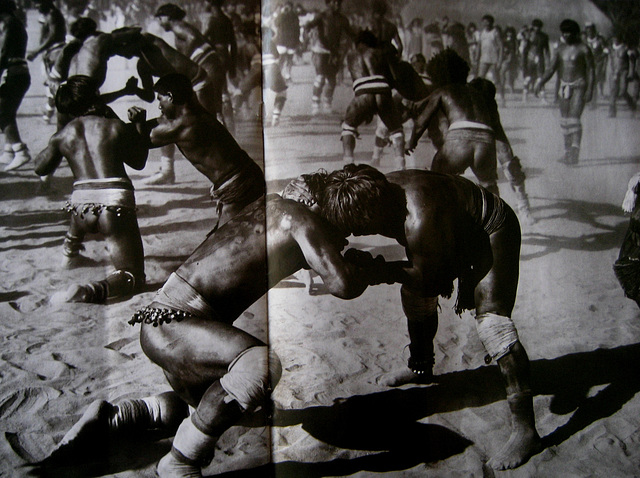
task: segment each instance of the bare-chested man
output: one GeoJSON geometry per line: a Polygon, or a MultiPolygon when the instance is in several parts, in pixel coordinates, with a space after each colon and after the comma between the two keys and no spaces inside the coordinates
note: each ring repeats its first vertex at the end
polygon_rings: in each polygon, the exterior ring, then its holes
{"type": "MultiPolygon", "coordinates": [[[[135,92],[144,101],[151,102],[154,98],[154,77],[159,78],[172,73],[181,73],[190,79],[197,99],[204,108],[213,115],[217,115],[220,96],[213,79],[208,75],[206,70],[200,66],[194,61],[169,45],[163,39],[135,28],[126,28],[113,31],[124,33],[117,36],[114,45],[114,50],[116,54],[130,59],[134,57],[138,58],[137,65],[137,72],[141,82],[141,88],[137,88],[135,92]]],[[[152,185],[165,184],[171,184],[175,182],[174,164],[174,155],[175,151],[173,147],[167,147],[162,149],[161,167],[158,173],[148,178],[145,182],[152,185]]]]}
{"type": "Polygon", "coordinates": [[[523,101],[527,102],[527,94],[529,90],[534,88],[539,78],[544,74],[550,54],[549,39],[547,34],[542,32],[543,22],[539,19],[533,19],[530,30],[528,33],[528,37],[523,50],[523,73],[524,77],[523,94],[523,101]]]}
{"type": "Polygon", "coordinates": [[[311,46],[312,58],[316,74],[313,85],[312,102],[312,114],[318,114],[320,110],[321,97],[324,111],[330,111],[336,84],[337,73],[341,69],[344,56],[341,52],[345,38],[353,39],[355,35],[347,18],[340,12],[342,0],[325,0],[327,6],[326,10],[316,15],[313,20],[306,24],[305,28],[307,32],[314,30],[316,34],[312,36],[312,42],[311,46]]]}
{"type": "Polygon", "coordinates": [[[433,122],[441,134],[435,134],[430,131],[430,136],[443,139],[442,143],[433,142],[438,149],[430,170],[451,174],[461,174],[470,167],[482,186],[499,196],[497,181],[497,160],[499,160],[504,172],[517,196],[519,213],[524,222],[531,225],[534,220],[530,213],[529,201],[525,189],[525,177],[519,158],[513,154],[509,141],[502,126],[496,100],[496,89],[493,83],[483,78],[476,78],[470,83],[465,82],[470,68],[468,64],[452,50],[448,49],[435,56],[427,65],[427,71],[433,83],[434,91],[417,109],[422,111],[416,119],[412,137],[407,148],[411,151],[416,147],[418,140],[426,130],[434,127],[433,122]]]}
{"type": "Polygon", "coordinates": [[[399,169],[403,169],[405,165],[404,150],[404,135],[401,116],[394,103],[391,91],[391,74],[386,54],[383,48],[379,47],[376,37],[369,30],[363,30],[355,39],[355,50],[349,53],[347,59],[349,68],[353,81],[353,87],[355,96],[347,108],[342,126],[343,160],[351,164],[354,160],[354,150],[358,133],[357,129],[361,124],[370,122],[377,113],[388,129],[391,141],[393,145],[396,165],[399,169]]]}
{"type": "Polygon", "coordinates": [[[141,399],[124,400],[114,405],[103,400],[93,402],[78,423],[67,433],[51,458],[73,456],[74,448],[89,440],[94,442],[96,433],[159,429],[175,434],[171,451],[160,460],[157,471],[160,478],[201,477],[201,471],[214,457],[216,440],[244,415],[269,404],[271,389],[277,384],[282,372],[279,358],[265,343],[233,325],[242,312],[281,280],[303,267],[310,267],[322,277],[332,295],[345,299],[357,298],[369,285],[394,280],[386,275],[390,269],[395,275],[402,263],[387,267],[381,258],[374,260],[367,252],[348,250],[343,257],[340,252],[346,244],[345,239],[305,205],[276,195],[259,199],[205,240],[168,280],[149,305],[136,313],[129,324],[141,324],[140,340],[143,352],[162,369],[174,391],[141,399]],[[195,409],[189,416],[187,404],[195,409]],[[377,272],[384,271],[385,278],[377,272]]]}
{"type": "Polygon", "coordinates": [[[0,0],[0,128],[5,137],[5,145],[3,153],[0,157],[0,163],[6,164],[4,170],[9,171],[17,169],[27,163],[31,158],[27,147],[22,141],[16,120],[17,112],[30,85],[30,74],[25,58],[27,43],[27,33],[24,25],[15,15],[15,4],[10,0],[0,0]]]}
{"type": "Polygon", "coordinates": [[[536,95],[548,80],[557,72],[560,80],[560,125],[564,135],[565,155],[560,161],[570,166],[578,163],[582,133],[581,115],[587,102],[591,101],[594,83],[594,66],[593,57],[589,48],[580,39],[580,28],[577,22],[566,18],[560,25],[563,41],[555,52],[548,69],[538,82],[535,89],[536,95]]]}
{"type": "MultiPolygon", "coordinates": [[[[529,370],[529,360],[511,317],[518,286],[521,233],[516,215],[504,201],[464,178],[425,171],[414,170],[393,172],[385,176],[370,166],[349,164],[340,171],[312,179],[321,183],[320,193],[311,194],[319,203],[321,215],[338,230],[345,234],[364,235],[378,234],[397,240],[405,249],[410,263],[405,277],[400,279],[402,306],[408,321],[410,359],[408,369],[387,380],[388,385],[433,381],[434,341],[438,325],[438,295],[449,296],[453,293],[453,280],[458,279],[457,311],[476,308],[475,318],[478,334],[491,359],[496,361],[506,384],[507,400],[511,412],[512,426],[509,441],[489,460],[488,465],[496,469],[516,468],[542,447],[536,430],[529,370]]],[[[395,275],[393,265],[388,273],[395,275]]]]}
{"type": "Polygon", "coordinates": [[[612,37],[611,41],[610,56],[610,94],[609,117],[617,117],[617,103],[619,98],[623,98],[627,104],[633,115],[637,107],[636,103],[628,91],[629,82],[632,78],[635,71],[637,58],[637,52],[626,44],[621,37],[623,36],[618,33],[612,37]]]}
{"type": "Polygon", "coordinates": [[[66,38],[66,26],[65,19],[60,11],[54,4],[53,0],[38,0],[34,3],[40,14],[38,21],[41,25],[40,38],[40,43],[35,50],[29,52],[26,58],[30,61],[34,60],[38,55],[43,54],[43,61],[47,77],[45,84],[47,85],[46,96],[47,103],[43,112],[43,120],[48,123],[51,119],[54,113],[55,104],[55,96],[57,84],[55,80],[50,84],[50,80],[54,64],[61,51],[65,44],[66,38]]]}
{"type": "MultiPolygon", "coordinates": [[[[176,49],[204,69],[209,76],[216,90],[216,113],[225,126],[233,123],[233,118],[224,118],[222,114],[222,94],[226,80],[224,65],[217,51],[207,41],[203,34],[193,25],[185,21],[186,12],[176,5],[169,3],[161,5],[156,11],[155,16],[158,20],[161,27],[166,31],[174,33],[176,49]]],[[[181,73],[186,74],[184,71],[176,70],[181,73]]]]}
{"type": "Polygon", "coordinates": [[[53,301],[103,303],[109,298],[125,296],[140,290],[145,283],[143,247],[135,210],[134,188],[126,173],[124,163],[137,170],[144,168],[148,152],[145,141],[138,133],[136,126],[123,123],[105,104],[99,95],[97,83],[88,76],[74,76],[61,86],[56,95],[56,106],[60,112],[74,118],[66,126],[51,137],[48,146],[37,156],[35,172],[40,176],[49,175],[59,166],[63,158],[67,159],[75,179],[73,192],[66,209],[71,213],[71,223],[63,244],[65,265],[71,266],[79,255],[84,237],[88,233],[100,233],[104,236],[112,262],[116,270],[103,280],[82,285],[76,284],[52,297],[53,301]]]}
{"type": "Polygon", "coordinates": [[[186,76],[174,73],[161,78],[153,87],[157,96],[162,117],[146,122],[146,111],[138,107],[134,107],[129,110],[129,119],[137,124],[144,135],[149,137],[151,147],[159,147],[174,143],[185,157],[203,174],[212,182],[212,197],[217,199],[218,224],[222,225],[246,206],[265,193],[265,184],[264,175],[261,169],[238,144],[233,137],[217,119],[200,104],[195,96],[189,80],[186,76]]]}

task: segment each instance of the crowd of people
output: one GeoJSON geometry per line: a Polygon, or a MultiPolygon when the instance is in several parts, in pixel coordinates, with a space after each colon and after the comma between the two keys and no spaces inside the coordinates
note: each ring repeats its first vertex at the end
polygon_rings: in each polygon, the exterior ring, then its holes
{"type": "Polygon", "coordinates": [[[217,439],[245,414],[265,405],[283,370],[276,354],[264,342],[232,325],[242,312],[280,281],[304,267],[314,269],[334,296],[350,300],[372,285],[398,283],[410,339],[408,368],[399,372],[388,384],[434,382],[434,341],[438,323],[438,296],[450,296],[458,279],[458,311],[474,309],[478,336],[504,379],[512,425],[510,438],[488,462],[495,469],[517,468],[542,448],[535,423],[528,357],[511,318],[518,284],[521,228],[515,212],[499,195],[496,166],[500,164],[518,200],[516,210],[522,222],[532,223],[522,164],[512,149],[498,112],[506,90],[522,80],[523,94],[539,94],[555,74],[567,164],[577,164],[582,133],[581,114],[594,95],[610,94],[610,114],[615,116],[618,96],[634,111],[637,97],[628,91],[629,80],[637,81],[634,48],[617,35],[608,42],[589,24],[584,31],[570,18],[560,24],[561,40],[553,46],[538,18],[519,30],[498,27],[490,14],[483,17],[481,30],[445,19],[423,26],[423,18],[413,18],[406,30],[383,0],[373,0],[371,14],[350,19],[341,12],[342,0],[326,0],[326,9],[310,14],[287,0],[270,13],[212,0],[187,7],[172,3],[139,2],[126,4],[94,2],[73,6],[74,16],[64,15],[53,0],[33,0],[40,14],[41,34],[37,49],[28,52],[24,17],[13,0],[0,0],[0,20],[4,33],[0,65],[6,72],[0,94],[0,125],[6,141],[1,160],[9,172],[25,166],[32,158],[18,131],[16,115],[30,82],[28,62],[41,57],[46,71],[47,92],[42,121],[56,121],[56,131],[35,159],[35,173],[41,177],[44,191],[64,158],[75,178],[67,208],[71,221],[62,246],[67,267],[80,258],[85,234],[102,233],[115,270],[101,281],[73,285],[53,295],[52,301],[100,303],[142,292],[145,282],[143,243],[137,221],[134,189],[125,167],[144,169],[150,148],[161,148],[162,168],[144,183],[163,186],[175,182],[174,158],[176,148],[210,183],[218,223],[186,261],[170,275],[149,306],[134,313],[130,323],[140,326],[141,348],[149,359],[162,368],[172,389],[160,395],[112,403],[96,400],[51,456],[63,456],[95,432],[161,428],[174,436],[172,449],[158,464],[159,477],[202,476],[200,469],[212,460],[217,439]],[[313,116],[332,111],[335,90],[346,64],[351,77],[354,94],[342,117],[343,169],[306,174],[291,182],[280,195],[267,195],[264,172],[234,139],[235,121],[256,90],[269,89],[276,93],[271,125],[278,126],[292,79],[292,65],[309,51],[315,71],[309,106],[313,116]],[[393,145],[396,172],[385,175],[372,166],[353,164],[359,126],[379,117],[373,166],[387,144],[393,145]],[[385,235],[404,247],[409,261],[389,262],[353,248],[342,253],[349,235],[385,235]],[[118,91],[103,93],[109,58],[116,56],[135,61],[136,73],[118,91]],[[437,150],[430,171],[406,170],[405,160],[425,132],[437,150]],[[161,116],[150,120],[142,106],[131,106],[125,123],[107,104],[125,95],[158,102],[161,116]],[[149,31],[150,21],[175,37],[175,46],[149,31]],[[110,8],[118,11],[124,22],[105,32],[110,8]],[[460,177],[470,167],[480,185],[460,177]],[[405,142],[403,122],[412,121],[410,137],[405,142]]]}

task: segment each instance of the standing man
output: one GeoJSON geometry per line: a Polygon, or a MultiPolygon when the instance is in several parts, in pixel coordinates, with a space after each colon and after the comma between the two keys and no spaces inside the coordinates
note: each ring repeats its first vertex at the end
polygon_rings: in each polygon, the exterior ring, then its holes
{"type": "Polygon", "coordinates": [[[148,152],[145,141],[139,135],[135,125],[126,124],[119,120],[101,99],[96,81],[88,76],[74,76],[60,86],[56,95],[56,106],[60,112],[73,118],[65,127],[52,136],[47,147],[36,158],[36,174],[43,176],[51,174],[60,164],[63,158],[67,159],[75,179],[73,192],[66,210],[71,213],[71,222],[63,244],[64,264],[69,265],[80,255],[83,239],[87,233],[100,233],[104,236],[112,262],[116,270],[103,280],[82,285],[74,284],[66,291],[58,294],[52,299],[67,302],[103,303],[109,298],[126,296],[140,290],[145,284],[143,247],[135,210],[134,188],[126,173],[124,163],[137,170],[144,168],[148,152]]]}
{"type": "Polygon", "coordinates": [[[597,96],[604,97],[604,88],[606,80],[607,60],[609,52],[605,38],[598,32],[594,23],[589,22],[585,26],[585,41],[591,51],[593,57],[595,70],[594,81],[593,98],[591,104],[594,110],[597,106],[597,96]]]}
{"type": "Polygon", "coordinates": [[[556,51],[548,69],[535,85],[535,94],[539,92],[546,82],[557,72],[560,80],[560,97],[559,104],[561,117],[560,124],[564,136],[565,148],[565,155],[560,161],[569,165],[574,165],[578,163],[582,133],[581,117],[585,104],[591,100],[594,86],[594,68],[593,57],[588,47],[581,41],[579,24],[571,19],[564,19],[560,25],[563,40],[556,51]]]}
{"type": "Polygon", "coordinates": [[[146,122],[146,111],[138,107],[132,107],[129,111],[129,119],[137,125],[139,130],[147,140],[151,147],[161,147],[174,143],[181,152],[213,185],[211,189],[212,197],[217,200],[218,225],[222,225],[246,206],[265,194],[266,187],[263,173],[260,168],[238,144],[226,128],[218,122],[214,115],[204,109],[195,96],[190,81],[186,76],[174,73],[161,77],[153,87],[156,93],[162,115],[156,119],[146,122]]]}
{"type": "Polygon", "coordinates": [[[354,35],[348,20],[340,11],[342,0],[325,0],[327,8],[306,25],[306,31],[316,29],[317,35],[313,37],[311,46],[312,58],[316,74],[313,85],[312,102],[312,115],[320,113],[320,105],[322,97],[322,104],[324,112],[330,112],[336,85],[337,72],[342,68],[343,55],[341,49],[346,38],[353,39],[354,35]]]}
{"type": "Polygon", "coordinates": [[[295,55],[299,45],[300,29],[299,18],[293,8],[293,3],[290,1],[286,1],[283,7],[275,18],[274,27],[276,34],[274,41],[277,47],[277,52],[279,55],[279,61],[281,73],[284,79],[287,83],[291,81],[291,73],[294,55],[295,55]]]}
{"type": "MultiPolygon", "coordinates": [[[[534,19],[531,24],[531,28],[528,34],[528,40],[525,45],[523,55],[525,70],[525,84],[523,88],[523,101],[526,101],[526,97],[528,89],[534,86],[545,71],[546,65],[546,61],[550,55],[549,39],[547,34],[542,31],[543,22],[539,19],[534,19]]],[[[543,94],[543,102],[544,100],[544,91],[543,94]]]]}
{"type": "Polygon", "coordinates": [[[15,15],[15,4],[10,0],[0,0],[0,128],[5,137],[5,147],[0,162],[6,165],[4,171],[15,170],[31,160],[27,147],[22,141],[16,120],[17,112],[30,85],[30,75],[25,56],[27,44],[27,33],[24,25],[15,15]]]}
{"type": "Polygon", "coordinates": [[[410,342],[409,370],[399,375],[390,385],[412,382],[428,383],[433,381],[434,341],[438,325],[438,296],[450,296],[454,290],[453,281],[458,278],[457,311],[476,308],[475,320],[479,337],[489,355],[487,359],[496,360],[506,386],[507,400],[511,414],[511,435],[508,441],[486,464],[499,470],[518,467],[541,449],[540,438],[536,430],[530,376],[530,363],[511,317],[516,298],[518,283],[521,234],[516,215],[503,200],[461,177],[438,174],[428,171],[397,171],[385,176],[370,166],[350,164],[324,178],[322,193],[314,196],[319,202],[321,215],[338,230],[345,234],[364,235],[379,234],[396,240],[405,247],[410,265],[402,282],[401,297],[403,309],[407,317],[410,342]]]}
{"type": "Polygon", "coordinates": [[[58,82],[51,78],[55,62],[64,47],[66,38],[66,26],[64,17],[58,8],[56,8],[52,0],[36,0],[35,5],[40,14],[38,21],[41,25],[40,39],[40,43],[36,49],[28,53],[27,59],[32,62],[38,55],[43,54],[43,62],[46,75],[46,79],[45,83],[47,87],[46,97],[47,101],[43,114],[43,121],[49,123],[54,113],[55,93],[58,82]]]}
{"type": "MultiPolygon", "coordinates": [[[[491,72],[494,82],[500,89],[502,84],[499,71],[502,60],[503,51],[502,40],[500,32],[494,25],[494,17],[490,15],[484,15],[482,19],[483,28],[479,36],[478,48],[477,52],[478,58],[478,77],[486,78],[491,72]]],[[[501,100],[504,99],[504,90],[501,88],[500,93],[501,100]]]]}
{"type": "MultiPolygon", "coordinates": [[[[211,10],[211,15],[204,33],[204,36],[208,43],[214,47],[222,63],[223,75],[233,82],[236,77],[237,53],[237,45],[232,21],[225,14],[222,9],[223,0],[207,0],[211,10]]],[[[234,133],[235,128],[232,103],[228,90],[227,81],[223,82],[222,101],[223,116],[225,119],[225,123],[230,132],[234,133]]]]}
{"type": "Polygon", "coordinates": [[[630,48],[622,39],[620,34],[615,34],[611,39],[610,60],[611,65],[610,68],[611,77],[610,84],[610,94],[609,117],[614,118],[617,114],[617,102],[619,98],[623,98],[627,104],[633,115],[636,109],[636,103],[628,91],[628,85],[634,74],[637,60],[635,51],[630,48]]]}

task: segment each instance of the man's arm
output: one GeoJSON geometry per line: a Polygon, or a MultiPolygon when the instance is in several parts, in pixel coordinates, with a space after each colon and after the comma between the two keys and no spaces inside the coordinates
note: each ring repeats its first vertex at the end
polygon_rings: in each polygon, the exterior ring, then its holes
{"type": "Polygon", "coordinates": [[[64,23],[60,24],[60,18],[57,17],[52,9],[47,16],[46,20],[49,25],[48,33],[47,37],[41,39],[41,44],[27,55],[28,60],[33,60],[40,54],[54,44],[61,34],[61,28],[64,28],[64,23]]]}
{"type": "MultiPolygon", "coordinates": [[[[416,147],[419,140],[424,133],[426,131],[433,116],[440,105],[441,101],[441,95],[440,90],[435,90],[427,99],[423,100],[425,105],[423,110],[414,121],[414,127],[412,130],[411,138],[407,144],[407,152],[412,152],[416,147]]],[[[419,111],[420,106],[416,107],[419,111]]]]}
{"type": "Polygon", "coordinates": [[[101,94],[101,98],[106,105],[124,96],[133,95],[139,95],[140,88],[137,87],[138,81],[136,77],[130,77],[126,84],[124,88],[113,92],[101,94]]]}
{"type": "Polygon", "coordinates": [[[61,163],[63,156],[59,148],[61,141],[60,133],[56,133],[51,137],[47,147],[40,152],[35,159],[35,173],[40,176],[45,176],[53,173],[61,163]]]}
{"type": "Polygon", "coordinates": [[[146,118],[146,111],[145,109],[135,106],[128,109],[127,115],[130,122],[134,127],[139,135],[142,142],[147,149],[154,147],[151,142],[150,136],[151,132],[159,124],[158,118],[147,121],[146,118]]]}
{"type": "Polygon", "coordinates": [[[548,69],[544,72],[543,76],[539,78],[534,86],[534,93],[537,95],[542,88],[559,68],[560,60],[560,47],[554,53],[552,60],[548,69]]]}
{"type": "Polygon", "coordinates": [[[595,81],[595,64],[593,56],[591,50],[585,45],[583,45],[584,49],[586,69],[586,85],[584,102],[590,102],[592,98],[593,94],[593,90],[595,81]]]}

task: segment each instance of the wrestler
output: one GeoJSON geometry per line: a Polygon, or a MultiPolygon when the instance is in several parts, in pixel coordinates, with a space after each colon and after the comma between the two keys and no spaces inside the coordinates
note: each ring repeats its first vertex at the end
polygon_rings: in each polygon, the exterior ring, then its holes
{"type": "Polygon", "coordinates": [[[64,264],[71,267],[78,258],[84,237],[88,233],[98,233],[103,234],[115,271],[102,280],[83,285],[75,284],[52,297],[52,301],[103,303],[109,298],[127,296],[140,290],[145,283],[143,247],[135,210],[134,188],[126,173],[124,163],[138,171],[145,166],[148,150],[134,125],[128,125],[119,120],[105,104],[99,95],[97,83],[91,78],[84,76],[74,76],[59,87],[56,97],[56,106],[59,112],[74,118],[61,130],[52,136],[47,147],[37,155],[35,173],[41,176],[49,175],[59,166],[63,158],[67,160],[75,178],[74,187],[67,209],[71,214],[71,222],[63,244],[64,264]]]}
{"type": "MultiPolygon", "coordinates": [[[[168,3],[161,6],[156,11],[155,16],[158,20],[161,27],[166,31],[174,33],[176,49],[205,70],[215,88],[216,113],[221,121],[225,126],[229,124],[233,125],[233,117],[224,119],[222,108],[222,92],[225,87],[226,80],[224,66],[217,50],[209,44],[203,34],[194,26],[184,20],[186,12],[175,4],[168,3]]],[[[186,74],[186,72],[177,69],[177,71],[186,74]]]]}
{"type": "Polygon", "coordinates": [[[419,115],[407,148],[410,153],[416,148],[418,141],[427,129],[432,119],[441,114],[445,117],[449,125],[442,144],[434,157],[431,170],[451,174],[461,174],[470,167],[478,179],[480,184],[495,194],[499,195],[497,183],[496,132],[493,126],[490,103],[485,95],[467,83],[469,66],[454,50],[446,49],[430,60],[427,66],[427,72],[435,89],[418,108],[419,115]]]}
{"type": "Polygon", "coordinates": [[[66,26],[65,19],[60,11],[54,4],[53,0],[36,0],[34,3],[40,14],[38,21],[41,25],[40,36],[40,43],[35,50],[30,51],[27,55],[27,60],[32,61],[43,53],[43,60],[46,76],[45,85],[47,86],[46,95],[47,102],[43,114],[43,120],[47,123],[49,123],[54,113],[55,99],[55,88],[58,84],[55,79],[51,80],[54,63],[64,47],[66,39],[66,26]]]}
{"type": "Polygon", "coordinates": [[[5,145],[3,153],[0,157],[0,162],[6,165],[4,170],[9,171],[17,169],[27,163],[31,158],[27,147],[22,141],[16,120],[17,112],[30,85],[30,74],[25,58],[27,43],[27,33],[23,24],[15,15],[15,4],[10,0],[0,0],[0,128],[5,137],[5,145]]]}
{"type": "Polygon", "coordinates": [[[604,97],[604,87],[606,82],[607,68],[607,59],[610,52],[607,46],[607,42],[603,36],[598,32],[594,23],[590,22],[585,24],[585,36],[584,40],[591,51],[594,62],[594,81],[593,98],[591,104],[592,109],[597,108],[597,96],[604,97]]]}
{"type": "Polygon", "coordinates": [[[457,312],[474,308],[478,334],[489,355],[487,359],[495,360],[506,383],[507,401],[511,410],[512,426],[510,440],[489,460],[488,465],[496,469],[516,468],[541,448],[540,439],[536,431],[529,371],[529,360],[511,318],[518,285],[521,233],[516,215],[503,200],[464,178],[419,170],[393,172],[386,176],[370,166],[350,164],[322,179],[321,193],[310,191],[319,204],[321,215],[344,234],[364,235],[379,234],[396,240],[405,248],[410,265],[402,279],[401,300],[408,323],[410,356],[407,370],[390,379],[388,385],[398,385],[409,382],[433,382],[434,344],[438,323],[438,295],[449,296],[453,293],[453,280],[458,279],[457,312]]]}
{"type": "Polygon", "coordinates": [[[353,157],[359,125],[370,122],[376,113],[388,129],[390,137],[394,150],[396,166],[401,169],[405,168],[404,147],[404,133],[402,127],[402,119],[393,101],[390,80],[391,75],[387,56],[382,48],[379,48],[377,39],[370,31],[364,30],[357,35],[355,42],[355,50],[350,52],[347,57],[348,65],[353,81],[354,97],[347,108],[342,126],[343,160],[348,163],[355,161],[353,157]]]}
{"type": "MultiPolygon", "coordinates": [[[[483,29],[479,32],[479,38],[477,54],[478,72],[478,77],[486,78],[488,74],[492,73],[494,83],[500,86],[502,83],[499,69],[502,62],[503,53],[503,49],[501,33],[494,25],[495,20],[492,15],[484,15],[482,18],[483,29]]],[[[500,98],[504,101],[504,90],[500,90],[500,98]]]]}
{"type": "Polygon", "coordinates": [[[216,118],[199,103],[186,76],[175,73],[161,77],[153,87],[157,95],[161,117],[146,122],[146,110],[136,107],[129,108],[129,119],[137,124],[142,134],[149,139],[150,147],[159,147],[174,143],[185,157],[214,184],[211,189],[212,197],[217,200],[218,225],[221,225],[249,204],[265,193],[266,186],[262,170],[237,143],[233,137],[216,118]]]}
{"type": "Polygon", "coordinates": [[[563,40],[554,54],[549,67],[535,85],[535,94],[539,92],[546,82],[557,72],[560,80],[560,98],[559,103],[561,119],[560,124],[564,136],[565,150],[565,155],[560,161],[569,165],[574,165],[578,163],[582,131],[581,117],[585,104],[591,101],[594,83],[594,66],[593,57],[588,47],[581,41],[579,25],[574,20],[566,19],[559,24],[563,40]]]}
{"type": "Polygon", "coordinates": [[[122,432],[136,430],[161,429],[175,435],[171,452],[160,460],[157,470],[159,477],[202,477],[201,471],[213,458],[217,439],[244,415],[269,404],[271,389],[277,384],[282,372],[279,358],[265,343],[233,325],[242,312],[281,280],[303,267],[310,267],[322,277],[332,295],[345,299],[356,298],[370,285],[394,279],[386,273],[391,269],[395,275],[405,263],[395,263],[396,267],[385,267],[382,258],[374,259],[367,252],[348,250],[343,257],[340,253],[347,241],[304,204],[275,195],[259,199],[205,240],[168,280],[149,305],[136,313],[129,324],[141,323],[140,340],[142,349],[149,359],[162,368],[173,392],[111,404],[101,399],[93,402],[80,420],[65,436],[51,456],[73,456],[73,447],[93,438],[101,431],[122,432]],[[188,417],[187,404],[195,409],[188,417]],[[385,278],[377,272],[384,271],[385,278]]]}
{"type": "Polygon", "coordinates": [[[351,27],[348,19],[340,12],[342,0],[325,0],[327,6],[326,10],[316,15],[305,27],[305,33],[315,30],[317,34],[312,37],[311,53],[315,71],[312,98],[312,114],[319,114],[321,99],[324,112],[330,112],[336,85],[337,72],[342,68],[343,55],[341,51],[345,39],[353,39],[355,34],[351,27]]]}
{"type": "MultiPolygon", "coordinates": [[[[181,73],[190,79],[198,102],[211,114],[216,115],[219,109],[219,93],[213,79],[208,75],[206,70],[158,37],[148,33],[143,33],[137,28],[124,28],[113,32],[122,32],[116,39],[113,46],[115,53],[129,59],[137,57],[137,72],[141,82],[141,88],[136,88],[135,94],[144,101],[151,102],[154,98],[154,77],[159,78],[172,73],[181,73]]],[[[171,146],[162,149],[161,168],[157,174],[150,177],[145,182],[152,185],[165,184],[171,184],[175,183],[174,160],[175,149],[171,146]]]]}

